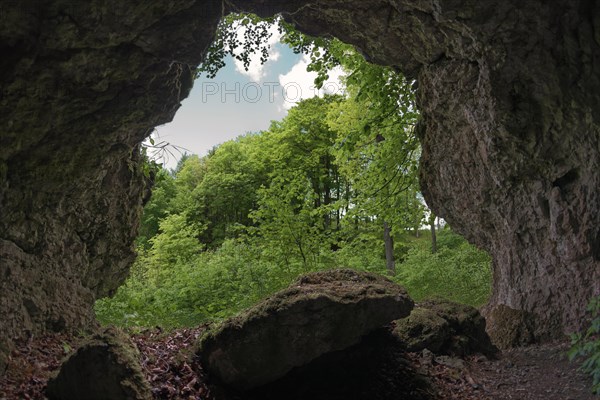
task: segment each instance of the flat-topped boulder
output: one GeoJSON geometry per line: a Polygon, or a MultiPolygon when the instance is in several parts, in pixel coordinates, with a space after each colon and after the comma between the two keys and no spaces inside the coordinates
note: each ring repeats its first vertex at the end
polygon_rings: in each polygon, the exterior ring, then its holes
{"type": "Polygon", "coordinates": [[[359,342],[364,335],[397,319],[408,316],[413,307],[413,302],[403,288],[384,277],[373,274],[345,269],[339,269],[309,274],[299,278],[286,289],[279,292],[241,314],[226,321],[200,338],[196,352],[209,373],[223,383],[238,390],[247,390],[273,381],[283,376],[295,367],[304,365],[324,354],[347,348],[359,342]]]}

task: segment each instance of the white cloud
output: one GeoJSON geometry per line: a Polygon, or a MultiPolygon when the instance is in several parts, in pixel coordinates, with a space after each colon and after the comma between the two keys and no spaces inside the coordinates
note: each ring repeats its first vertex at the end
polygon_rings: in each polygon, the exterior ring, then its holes
{"type": "MultiPolygon", "coordinates": [[[[248,77],[255,82],[260,82],[267,72],[266,69],[268,61],[277,61],[282,54],[273,46],[281,40],[281,33],[279,32],[276,24],[269,27],[269,32],[271,36],[267,43],[270,47],[268,60],[267,63],[261,64],[260,59],[261,53],[255,53],[250,55],[250,63],[247,72],[245,69],[242,61],[234,59],[234,64],[237,72],[248,77]]],[[[248,27],[238,25],[234,25],[233,29],[237,29],[237,36],[239,41],[243,42],[244,38],[244,34],[248,27]]],[[[242,51],[238,49],[234,54],[240,54],[242,51]]]]}
{"type": "Polygon", "coordinates": [[[303,55],[303,57],[292,67],[288,73],[279,75],[279,83],[282,89],[282,94],[284,95],[283,104],[283,109],[289,109],[295,105],[299,101],[316,96],[322,96],[325,94],[339,94],[343,93],[343,86],[339,78],[345,74],[340,66],[328,72],[329,78],[323,84],[322,88],[317,90],[314,85],[314,81],[317,76],[317,72],[308,72],[307,67],[310,61],[308,55],[303,55]]]}

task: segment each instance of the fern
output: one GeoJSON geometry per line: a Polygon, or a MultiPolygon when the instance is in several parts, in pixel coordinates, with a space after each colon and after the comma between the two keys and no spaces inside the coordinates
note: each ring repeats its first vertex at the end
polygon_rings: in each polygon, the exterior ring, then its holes
{"type": "Polygon", "coordinates": [[[592,392],[596,394],[600,394],[600,296],[592,299],[587,308],[592,315],[592,321],[585,333],[575,333],[571,335],[571,348],[568,354],[571,361],[580,357],[585,357],[580,369],[592,377],[592,392]]]}

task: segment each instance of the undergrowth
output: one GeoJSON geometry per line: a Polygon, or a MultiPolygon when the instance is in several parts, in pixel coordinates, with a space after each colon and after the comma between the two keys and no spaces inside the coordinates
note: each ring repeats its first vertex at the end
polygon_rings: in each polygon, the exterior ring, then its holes
{"type": "Polygon", "coordinates": [[[596,394],[600,395],[600,296],[592,299],[588,306],[587,310],[591,313],[592,317],[590,325],[584,333],[575,333],[571,335],[572,346],[569,352],[569,357],[571,361],[579,357],[583,358],[583,362],[580,368],[584,372],[588,374],[592,377],[592,392],[596,394]]]}
{"type": "MultiPolygon", "coordinates": [[[[101,323],[123,326],[159,326],[166,328],[197,325],[204,322],[223,319],[233,315],[288,285],[300,275],[314,271],[344,267],[386,274],[383,250],[374,239],[367,237],[334,251],[325,246],[314,251],[307,264],[297,257],[277,251],[249,238],[224,241],[222,246],[213,251],[205,251],[167,261],[153,257],[152,251],[141,250],[130,276],[114,297],[98,300],[95,309],[101,323]]],[[[491,277],[489,256],[469,244],[461,237],[446,229],[439,233],[437,253],[431,254],[429,240],[414,237],[397,246],[398,258],[403,257],[403,261],[397,264],[397,274],[389,277],[405,287],[413,298],[418,301],[432,297],[439,297],[478,307],[486,302],[490,292],[491,277]]]]}

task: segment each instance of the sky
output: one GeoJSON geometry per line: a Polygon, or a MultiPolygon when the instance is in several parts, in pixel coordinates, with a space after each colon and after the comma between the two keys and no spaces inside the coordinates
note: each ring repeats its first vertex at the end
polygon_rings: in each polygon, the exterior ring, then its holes
{"type": "MultiPolygon", "coordinates": [[[[246,72],[241,62],[230,57],[225,60],[226,66],[220,70],[214,79],[209,79],[204,75],[196,80],[189,97],[183,101],[172,122],[157,127],[153,135],[155,143],[163,141],[184,149],[189,153],[203,156],[214,146],[249,132],[256,132],[268,129],[272,120],[281,120],[291,107],[300,100],[325,93],[339,93],[343,90],[339,78],[343,71],[337,69],[329,73],[330,78],[318,92],[313,86],[316,73],[305,71],[309,61],[306,55],[296,54],[287,46],[279,42],[279,34],[274,27],[269,43],[271,47],[269,60],[262,66],[255,56],[246,72]]],[[[169,155],[157,161],[169,168],[174,168],[178,162],[173,156],[169,155]]],[[[172,151],[177,158],[181,155],[176,151],[172,151]]]]}

